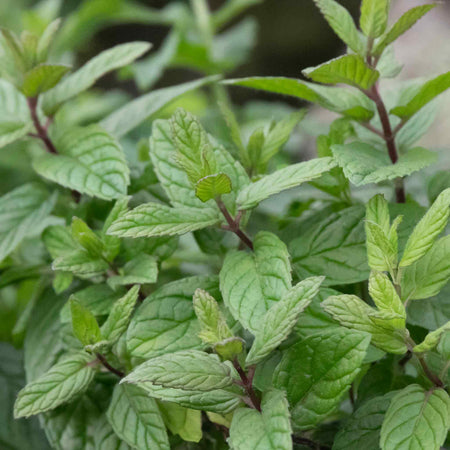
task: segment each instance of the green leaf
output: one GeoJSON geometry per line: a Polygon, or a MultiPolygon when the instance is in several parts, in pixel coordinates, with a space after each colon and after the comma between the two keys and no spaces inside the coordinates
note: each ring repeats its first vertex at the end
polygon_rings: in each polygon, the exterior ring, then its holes
{"type": "Polygon", "coordinates": [[[393,244],[385,234],[380,226],[366,220],[365,225],[368,262],[370,267],[374,270],[381,271],[391,271],[396,267],[397,261],[397,250],[393,244]]]}
{"type": "Polygon", "coordinates": [[[439,343],[443,334],[450,330],[450,321],[445,324],[439,328],[427,334],[424,340],[419,344],[414,347],[413,350],[416,353],[426,352],[434,349],[439,343]]]}
{"type": "Polygon", "coordinates": [[[399,317],[396,321],[396,326],[399,328],[405,328],[406,310],[394,286],[385,273],[372,272],[369,281],[369,293],[373,300],[379,311],[383,311],[397,315],[399,317]]]}
{"type": "Polygon", "coordinates": [[[390,0],[363,0],[361,6],[360,26],[365,35],[371,38],[377,38],[381,36],[386,29],[388,20],[390,0]]]}
{"type": "Polygon", "coordinates": [[[355,52],[360,54],[364,54],[364,46],[361,40],[353,19],[348,11],[336,1],[332,0],[314,0],[317,5],[320,9],[325,18],[339,38],[351,49],[355,52]]]}
{"type": "Polygon", "coordinates": [[[297,322],[300,314],[317,294],[324,277],[311,277],[299,283],[284,294],[280,301],[274,304],[263,317],[261,327],[255,334],[255,339],[246,359],[246,365],[252,365],[258,363],[263,359],[288,337],[297,322]]]}
{"type": "Polygon", "coordinates": [[[308,161],[295,164],[279,170],[269,175],[262,177],[257,181],[245,187],[239,193],[237,200],[238,205],[242,209],[249,209],[255,207],[258,203],[267,198],[284,190],[298,186],[303,183],[316,179],[336,166],[334,159],[327,157],[325,158],[319,158],[308,161]]]}
{"type": "Polygon", "coordinates": [[[230,337],[216,343],[213,347],[215,352],[220,356],[221,360],[226,361],[226,360],[230,361],[234,361],[240,354],[244,352],[245,348],[245,342],[242,338],[236,337],[230,337]]]}
{"type": "Polygon", "coordinates": [[[291,278],[289,256],[285,244],[273,234],[268,232],[259,232],[254,239],[254,253],[252,254],[242,251],[231,252],[227,254],[220,274],[220,288],[226,305],[235,319],[240,321],[242,325],[250,331],[255,332],[260,328],[262,319],[271,306],[280,300],[291,287],[291,278]]]}
{"type": "Polygon", "coordinates": [[[286,400],[284,392],[273,389],[264,393],[261,404],[261,412],[247,408],[240,408],[233,415],[228,442],[233,450],[291,450],[293,447],[291,434],[292,432],[290,421],[289,406],[286,400]]]}
{"type": "Polygon", "coordinates": [[[366,280],[369,274],[366,252],[364,226],[364,207],[354,206],[328,216],[306,229],[302,235],[290,242],[289,246],[293,267],[300,279],[310,276],[319,276],[323,274],[328,274],[323,284],[330,285],[348,284],[366,280]]]}
{"type": "Polygon", "coordinates": [[[123,382],[127,383],[138,384],[142,382],[149,383],[167,388],[202,391],[210,391],[228,387],[233,384],[233,380],[229,366],[220,362],[219,358],[215,355],[196,350],[187,350],[160,356],[149,360],[139,366],[124,378],[123,382]]]}
{"type": "Polygon", "coordinates": [[[0,148],[9,144],[23,137],[32,130],[32,125],[29,123],[25,123],[21,121],[3,120],[0,123],[0,148]]]}
{"type": "Polygon", "coordinates": [[[157,260],[152,256],[145,254],[140,254],[125,264],[123,268],[119,270],[120,275],[109,277],[107,281],[110,286],[114,289],[118,286],[136,284],[150,284],[156,282],[158,274],[158,267],[157,260]]]}
{"type": "Polygon", "coordinates": [[[148,237],[168,235],[178,235],[183,234],[217,224],[220,220],[218,212],[211,210],[201,210],[179,207],[170,207],[162,204],[154,203],[146,203],[120,216],[111,226],[108,230],[108,234],[123,237],[148,237]]]}
{"type": "Polygon", "coordinates": [[[223,81],[226,84],[237,85],[290,96],[318,104],[330,110],[341,113],[356,120],[367,121],[373,117],[374,113],[374,104],[362,92],[340,87],[324,86],[295,79],[280,77],[251,77],[249,78],[235,79],[223,81]]]}
{"type": "Polygon", "coordinates": [[[120,146],[115,140],[95,124],[84,128],[74,128],[59,134],[54,141],[59,153],[57,155],[48,153],[38,156],[33,162],[34,169],[42,176],[61,185],[82,193],[108,200],[120,197],[126,193],[129,182],[129,171],[124,155],[120,146]]]}
{"type": "Polygon", "coordinates": [[[428,391],[416,384],[412,384],[404,389],[393,398],[385,416],[381,430],[380,446],[382,450],[398,450],[402,448],[420,448],[432,450],[438,450],[444,443],[450,423],[450,400],[448,395],[442,388],[428,391]]]}
{"type": "Polygon", "coordinates": [[[382,194],[377,194],[369,200],[366,206],[366,221],[368,221],[377,224],[381,229],[383,233],[387,236],[390,230],[390,215],[388,205],[388,203],[382,194]]]}
{"type": "Polygon", "coordinates": [[[202,347],[202,342],[198,336],[200,327],[195,315],[192,299],[194,292],[199,288],[209,292],[218,298],[218,280],[214,277],[191,277],[171,282],[166,284],[151,294],[140,306],[133,317],[127,332],[127,346],[130,353],[134,356],[147,359],[167,353],[189,349],[197,349],[202,347]]]}
{"type": "Polygon", "coordinates": [[[59,257],[53,261],[52,269],[66,272],[70,272],[82,278],[90,278],[101,274],[107,271],[109,267],[108,263],[102,259],[93,257],[83,250],[78,250],[69,254],[59,257]]]}
{"type": "Polygon", "coordinates": [[[403,354],[408,350],[404,341],[403,331],[393,327],[388,317],[385,319],[383,315],[379,315],[376,310],[372,308],[356,296],[352,295],[339,295],[328,297],[322,304],[323,309],[342,325],[351,329],[371,334],[372,338],[372,344],[384,351],[395,354],[403,354]]]}
{"type": "Polygon", "coordinates": [[[423,257],[411,265],[405,268],[402,273],[401,286],[402,297],[406,300],[410,300],[425,299],[437,295],[440,291],[447,283],[450,277],[450,234],[436,241],[423,257]]]}
{"type": "Polygon", "coordinates": [[[56,294],[59,294],[63,292],[69,288],[73,281],[73,276],[71,273],[65,272],[56,272],[52,283],[53,288],[56,294]]]}
{"type": "Polygon", "coordinates": [[[102,337],[99,325],[95,317],[89,309],[72,298],[70,301],[70,307],[72,322],[72,327],[75,337],[80,341],[83,346],[92,345],[100,341],[102,337]]]}
{"type": "Polygon", "coordinates": [[[384,50],[388,46],[409,29],[422,17],[428,12],[438,5],[436,3],[432,3],[430,4],[420,5],[409,10],[400,17],[400,18],[386,34],[379,40],[375,46],[374,51],[374,55],[379,56],[384,50]]]}
{"type": "MultiPolygon", "coordinates": [[[[110,311],[114,302],[120,298],[121,294],[120,292],[114,292],[110,287],[105,284],[95,284],[73,293],[68,300],[72,299],[86,307],[90,312],[96,316],[106,316],[110,311]]],[[[70,301],[65,304],[60,313],[60,319],[62,323],[71,322],[70,301]]]]}
{"type": "Polygon", "coordinates": [[[114,389],[112,399],[107,411],[108,420],[118,437],[134,448],[144,450],[152,448],[157,448],[163,450],[169,450],[170,448],[167,434],[164,423],[157,404],[155,400],[147,395],[146,392],[135,386],[127,384],[117,384],[114,389]]]}
{"type": "Polygon", "coordinates": [[[112,113],[100,122],[100,126],[117,138],[122,137],[146,120],[155,114],[172,101],[186,93],[191,92],[218,79],[214,76],[189,82],[174,86],[158,89],[135,99],[125,105],[112,113]]]}
{"type": "Polygon", "coordinates": [[[71,227],[72,234],[72,238],[79,244],[93,257],[101,257],[104,250],[104,246],[101,240],[89,227],[83,220],[73,216],[71,227]]]}
{"type": "Polygon", "coordinates": [[[333,443],[333,450],[361,450],[362,447],[366,450],[379,450],[380,432],[384,417],[394,394],[390,392],[386,395],[370,399],[357,409],[344,424],[337,434],[333,443]]]}
{"type": "Polygon", "coordinates": [[[435,162],[437,158],[435,153],[420,147],[412,148],[405,154],[400,156],[396,163],[392,164],[386,151],[381,151],[376,149],[369,144],[358,141],[343,145],[332,145],[333,154],[338,164],[343,169],[346,176],[354,185],[358,186],[373,183],[377,183],[409,175],[414,172],[426,167],[435,162]]]}
{"type": "Polygon", "coordinates": [[[4,259],[27,237],[39,234],[42,230],[42,225],[51,212],[56,202],[56,194],[50,195],[46,188],[42,185],[37,183],[30,183],[17,188],[0,198],[0,262],[4,259]]]}
{"type": "Polygon", "coordinates": [[[214,344],[228,338],[232,337],[233,335],[226,322],[225,318],[219,308],[219,306],[215,299],[205,291],[201,289],[196,289],[193,298],[193,306],[201,327],[201,331],[199,335],[203,342],[210,344],[214,344]]]}
{"type": "Polygon", "coordinates": [[[428,250],[432,247],[436,238],[444,229],[447,224],[450,213],[450,187],[441,193],[427,212],[415,227],[406,244],[403,255],[398,267],[405,267],[410,265],[425,255],[428,250]]]}
{"type": "Polygon", "coordinates": [[[46,115],[53,115],[63,103],[94,85],[97,80],[109,72],[129,64],[149,50],[150,44],[143,42],[135,42],[118,45],[101,53],[89,61],[81,68],[68,77],[61,83],[56,86],[43,96],[42,107],[46,115]]]}
{"type": "Polygon", "coordinates": [[[36,50],[36,55],[37,61],[42,62],[46,61],[53,42],[56,34],[58,31],[61,24],[61,20],[62,19],[58,18],[49,23],[40,36],[36,50]]]}
{"type": "Polygon", "coordinates": [[[98,420],[93,432],[94,438],[94,450],[130,450],[130,447],[123,441],[119,438],[109,423],[105,415],[102,415],[98,420]]]}
{"type": "Polygon", "coordinates": [[[140,286],[136,285],[131,288],[124,296],[115,302],[107,319],[101,328],[101,333],[104,338],[111,343],[117,342],[121,335],[126,331],[137,300],[140,286]]]}
{"type": "Polygon", "coordinates": [[[102,230],[101,238],[105,246],[105,255],[108,261],[113,261],[120,251],[121,243],[121,239],[115,236],[107,235],[107,231],[114,221],[116,220],[124,213],[128,210],[128,204],[130,197],[125,196],[118,199],[115,203],[113,207],[105,220],[102,230]]]}
{"type": "Polygon", "coordinates": [[[280,363],[275,371],[273,381],[275,386],[286,390],[288,399],[291,409],[293,428],[299,430],[310,429],[323,420],[334,411],[339,404],[341,399],[359,372],[368,347],[370,342],[370,337],[365,333],[360,333],[343,329],[336,329],[308,337],[285,351],[280,363]]]}
{"type": "Polygon", "coordinates": [[[195,191],[196,196],[203,202],[207,202],[208,200],[215,199],[219,197],[223,194],[227,194],[231,192],[232,188],[231,181],[229,177],[225,174],[219,173],[220,174],[208,175],[198,180],[196,184],[195,191]]]}
{"type": "Polygon", "coordinates": [[[450,359],[450,332],[446,331],[442,334],[442,335],[437,346],[437,350],[439,353],[444,359],[444,360],[449,361],[450,359]]]}
{"type": "Polygon", "coordinates": [[[47,372],[39,378],[28,384],[25,388],[21,390],[15,403],[14,414],[15,418],[26,417],[54,409],[60,405],[69,402],[77,395],[86,390],[93,379],[95,374],[95,369],[88,364],[93,361],[93,357],[85,352],[79,352],[68,357],[56,364],[47,372]]]}
{"type": "Polygon", "coordinates": [[[372,87],[379,77],[379,72],[367,66],[363,58],[357,55],[346,55],[332,60],[313,68],[309,68],[302,71],[303,74],[314,81],[327,84],[333,84],[344,83],[362,89],[367,90],[372,87]]]}
{"type": "Polygon", "coordinates": [[[405,120],[409,118],[415,114],[428,103],[450,87],[450,72],[447,72],[425,83],[413,98],[404,106],[397,106],[389,112],[405,120]]]}
{"type": "Polygon", "coordinates": [[[172,434],[179,435],[184,441],[193,442],[199,442],[202,438],[202,416],[200,411],[190,409],[182,407],[174,403],[164,402],[158,402],[158,405],[165,424],[172,434]]]}
{"type": "Polygon", "coordinates": [[[59,225],[55,225],[47,228],[43,233],[42,237],[45,245],[52,258],[55,259],[61,256],[65,256],[76,251],[80,249],[80,248],[76,241],[73,239],[70,227],[59,225]]]}
{"type": "Polygon", "coordinates": [[[32,69],[25,75],[21,90],[25,96],[31,98],[36,97],[44,92],[45,92],[57,85],[65,74],[70,70],[70,66],[51,64],[40,64],[32,69]]]}

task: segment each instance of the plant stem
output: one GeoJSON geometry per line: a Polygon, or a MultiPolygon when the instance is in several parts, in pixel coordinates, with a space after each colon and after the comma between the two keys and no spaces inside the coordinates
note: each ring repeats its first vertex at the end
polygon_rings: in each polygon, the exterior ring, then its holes
{"type": "Polygon", "coordinates": [[[27,99],[31,117],[34,125],[36,129],[37,133],[36,137],[40,139],[44,144],[49,152],[54,154],[58,154],[58,153],[53,143],[49,137],[47,131],[46,127],[42,126],[39,120],[37,112],[37,97],[32,97],[27,99]]]}
{"type": "Polygon", "coordinates": [[[292,438],[293,442],[304,446],[310,447],[311,449],[318,450],[331,450],[331,447],[317,443],[307,438],[297,436],[293,435],[292,438]]]}
{"type": "Polygon", "coordinates": [[[97,358],[104,367],[110,372],[114,374],[120,378],[123,378],[125,375],[125,373],[111,366],[103,355],[99,353],[95,353],[97,358]]]}
{"type": "Polygon", "coordinates": [[[423,355],[421,355],[415,354],[425,374],[433,384],[437,387],[441,388],[445,387],[443,382],[437,375],[433,373],[427,364],[425,360],[423,355]]]}
{"type": "Polygon", "coordinates": [[[216,199],[216,202],[219,208],[227,222],[229,227],[225,228],[236,234],[245,245],[252,250],[254,249],[253,244],[251,240],[244,232],[240,227],[240,221],[242,216],[242,212],[240,210],[234,220],[225,205],[221,199],[216,199]]]}
{"type": "MultiPolygon", "coordinates": [[[[385,141],[391,161],[394,165],[398,160],[398,153],[395,141],[395,134],[392,129],[388,113],[384,103],[379,93],[377,85],[375,83],[370,91],[366,91],[366,95],[373,100],[377,108],[383,130],[383,138],[385,141]]],[[[403,179],[398,177],[395,181],[395,190],[397,203],[405,203],[406,198],[403,179]]]]}
{"type": "Polygon", "coordinates": [[[254,368],[250,369],[247,375],[246,373],[240,364],[236,357],[233,361],[233,365],[236,370],[241,378],[242,384],[250,400],[251,406],[255,409],[261,412],[261,405],[260,400],[256,394],[253,388],[252,384],[253,382],[254,368]]]}

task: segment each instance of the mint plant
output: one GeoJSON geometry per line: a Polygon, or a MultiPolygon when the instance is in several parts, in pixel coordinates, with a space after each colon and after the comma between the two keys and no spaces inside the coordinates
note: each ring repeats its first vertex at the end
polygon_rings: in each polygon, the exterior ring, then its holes
{"type": "Polygon", "coordinates": [[[388,26],[390,0],[362,0],[359,29],[348,12],[335,0],[313,0],[349,51],[345,55],[302,72],[312,82],[281,77],[225,79],[226,74],[246,58],[255,28],[250,18],[223,32],[222,28],[257,0],[230,0],[213,13],[205,0],[155,10],[122,1],[115,5],[95,0],[97,14],[88,1],[65,20],[55,19],[59,9],[37,9],[29,31],[19,34],[3,28],[0,38],[0,147],[26,175],[0,198],[0,319],[5,326],[1,346],[2,404],[7,405],[6,427],[0,427],[0,441],[6,448],[109,449],[349,449],[386,450],[447,448],[450,423],[450,312],[449,308],[450,240],[447,233],[450,213],[450,179],[445,154],[417,146],[436,108],[436,97],[450,87],[450,74],[400,83],[389,93],[380,82],[401,72],[391,45],[437,4],[422,5],[406,12],[395,24],[388,26]],[[228,86],[243,86],[314,102],[340,116],[317,136],[317,158],[298,162],[287,152],[307,111],[292,109],[268,118],[231,104],[228,86]],[[168,24],[172,29],[162,47],[152,54],[148,42],[131,42],[105,50],[76,70],[66,64],[65,52],[78,50],[72,38],[94,19],[96,30],[112,19],[168,24]],[[119,70],[121,77],[135,80],[142,91],[149,89],[168,67],[195,67],[204,78],[147,92],[131,100],[128,95],[97,94],[91,89],[104,74],[119,70]],[[188,111],[189,105],[206,98],[212,104],[203,115],[188,111]]]}

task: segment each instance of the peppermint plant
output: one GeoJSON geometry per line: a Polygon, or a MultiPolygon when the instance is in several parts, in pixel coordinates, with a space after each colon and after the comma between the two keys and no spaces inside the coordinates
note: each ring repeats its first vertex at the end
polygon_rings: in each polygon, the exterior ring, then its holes
{"type": "Polygon", "coordinates": [[[450,73],[396,84],[390,92],[382,79],[397,77],[402,67],[396,62],[392,44],[437,4],[414,7],[389,25],[390,0],[362,0],[359,23],[335,0],[314,0],[327,22],[348,48],[347,54],[302,72],[309,81],[281,77],[226,79],[228,72],[246,60],[256,26],[252,18],[224,30],[243,11],[261,1],[230,0],[213,12],[205,0],[193,0],[188,4],[172,3],[161,11],[124,1],[113,4],[99,0],[85,2],[67,18],[57,19],[58,9],[41,6],[28,19],[30,30],[19,33],[3,28],[0,37],[0,150],[17,179],[4,181],[13,187],[0,196],[0,297],[2,402],[7,408],[0,441],[5,448],[78,450],[177,449],[289,450],[294,449],[390,450],[447,448],[450,423],[450,241],[449,237],[450,185],[448,153],[422,148],[418,143],[437,111],[437,96],[450,87],[450,73]],[[157,52],[146,42],[131,42],[107,49],[76,69],[66,63],[76,56],[78,31],[95,24],[86,37],[112,20],[164,24],[171,32],[157,52]],[[293,157],[302,135],[312,132],[304,120],[308,110],[263,102],[238,107],[231,103],[228,88],[243,86],[314,102],[339,116],[316,135],[317,156],[306,160],[293,157]],[[95,85],[102,76],[117,71],[121,79],[135,80],[141,92],[135,99],[123,92],[96,92],[95,85]],[[201,76],[193,81],[149,91],[168,68],[181,66],[196,69],[201,76]]]}

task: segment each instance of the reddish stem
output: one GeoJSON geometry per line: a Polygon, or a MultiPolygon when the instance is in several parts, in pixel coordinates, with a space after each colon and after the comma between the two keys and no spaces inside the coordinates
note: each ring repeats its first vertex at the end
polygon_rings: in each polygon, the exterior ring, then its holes
{"type": "Polygon", "coordinates": [[[103,355],[99,353],[95,353],[97,358],[104,367],[110,372],[116,375],[120,378],[121,378],[125,377],[125,373],[111,366],[103,355]]]}
{"type": "Polygon", "coordinates": [[[261,404],[260,400],[256,394],[254,390],[252,385],[254,373],[254,368],[252,367],[249,371],[248,376],[245,372],[236,357],[233,361],[233,365],[240,377],[242,382],[242,386],[243,386],[250,400],[251,405],[255,409],[261,412],[261,404]]]}
{"type": "Polygon", "coordinates": [[[44,144],[49,152],[54,154],[58,153],[53,143],[49,137],[47,131],[47,127],[48,125],[44,127],[40,122],[37,112],[37,97],[27,98],[27,100],[32,120],[37,132],[37,136],[44,144]]]}

